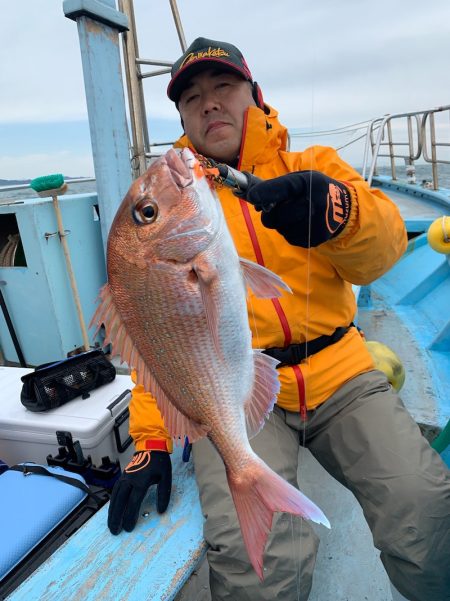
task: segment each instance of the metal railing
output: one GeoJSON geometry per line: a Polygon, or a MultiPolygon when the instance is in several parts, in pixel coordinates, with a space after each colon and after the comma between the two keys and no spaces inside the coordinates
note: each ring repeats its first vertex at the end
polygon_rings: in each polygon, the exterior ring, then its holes
{"type": "MultiPolygon", "coordinates": [[[[140,58],[138,46],[136,23],[134,13],[133,0],[119,0],[119,8],[129,19],[129,30],[123,33],[123,50],[130,116],[132,140],[131,162],[134,179],[142,174],[147,168],[147,160],[156,156],[152,151],[152,147],[166,145],[162,143],[156,144],[150,144],[143,87],[142,83],[144,79],[170,73],[173,62],[162,60],[140,58]],[[147,72],[143,72],[141,68],[144,65],[163,67],[162,69],[147,72]]],[[[186,50],[187,46],[177,6],[176,0],[169,0],[170,5],[182,52],[186,50]]]]}
{"type": "Polygon", "coordinates": [[[377,172],[377,162],[382,156],[389,159],[392,179],[397,180],[395,159],[402,159],[407,167],[411,167],[411,173],[416,161],[420,159],[432,165],[432,186],[435,191],[439,188],[438,171],[438,164],[450,164],[450,160],[438,156],[438,148],[450,147],[450,142],[442,141],[442,132],[438,137],[435,117],[439,113],[448,116],[446,132],[450,141],[450,104],[440,107],[428,110],[394,114],[374,119],[369,124],[367,128],[362,172],[362,176],[371,184],[374,176],[377,172]],[[369,147],[372,155],[369,167],[369,147]],[[406,131],[406,138],[399,138],[400,134],[404,136],[406,131]],[[385,152],[381,152],[383,148],[387,148],[385,152]],[[396,130],[394,136],[394,126],[396,130]]]}

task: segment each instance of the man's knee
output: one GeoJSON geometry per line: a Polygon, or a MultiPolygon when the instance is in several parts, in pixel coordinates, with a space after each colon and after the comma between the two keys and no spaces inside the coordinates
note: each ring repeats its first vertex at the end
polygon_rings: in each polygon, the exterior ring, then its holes
{"type": "Polygon", "coordinates": [[[425,482],[421,479],[411,477],[403,488],[398,500],[398,512],[396,516],[389,516],[392,526],[382,542],[376,545],[382,550],[382,560],[394,585],[412,599],[420,601],[439,601],[450,600],[450,572],[447,568],[450,564],[450,481],[437,481],[432,478],[425,482]]]}
{"type": "Polygon", "coordinates": [[[260,581],[249,561],[237,520],[222,517],[208,518],[205,524],[205,538],[210,546],[208,553],[208,559],[210,566],[210,584],[214,599],[240,601],[271,601],[275,599],[287,599],[294,598],[302,601],[307,599],[312,585],[312,578],[319,541],[311,526],[305,521],[287,514],[275,514],[272,529],[269,535],[264,554],[264,581],[260,581]]]}

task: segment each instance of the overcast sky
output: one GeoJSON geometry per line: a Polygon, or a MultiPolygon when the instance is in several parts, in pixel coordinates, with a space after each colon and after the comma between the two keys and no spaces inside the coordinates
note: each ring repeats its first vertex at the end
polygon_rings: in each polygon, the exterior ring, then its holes
{"type": "MultiPolygon", "coordinates": [[[[450,79],[448,75],[450,4],[449,0],[279,0],[228,0],[207,3],[203,0],[178,0],[178,6],[188,44],[198,35],[231,42],[241,48],[255,79],[261,84],[266,101],[278,109],[282,122],[290,128],[303,130],[339,127],[385,114],[431,108],[450,103],[450,79]]],[[[67,176],[93,175],[93,170],[77,28],[76,24],[64,16],[61,0],[16,0],[2,3],[2,34],[0,40],[0,179],[29,178],[60,171],[67,176]]],[[[168,0],[135,0],[140,57],[174,61],[181,52],[168,0]]],[[[173,139],[182,132],[176,110],[165,94],[169,76],[165,75],[144,81],[151,142],[173,139]]],[[[317,143],[339,144],[346,141],[316,137],[295,142],[296,146],[317,143]]],[[[344,158],[360,165],[361,160],[351,154],[344,158]]]]}

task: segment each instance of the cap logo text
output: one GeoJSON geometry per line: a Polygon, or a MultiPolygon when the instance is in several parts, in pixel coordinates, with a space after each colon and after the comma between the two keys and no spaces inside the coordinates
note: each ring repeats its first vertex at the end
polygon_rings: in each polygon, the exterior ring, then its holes
{"type": "Polygon", "coordinates": [[[209,47],[207,51],[200,51],[193,53],[188,54],[181,64],[179,68],[182,68],[189,63],[196,60],[212,57],[216,58],[223,57],[229,57],[229,53],[219,47],[217,48],[213,48],[209,47]]]}

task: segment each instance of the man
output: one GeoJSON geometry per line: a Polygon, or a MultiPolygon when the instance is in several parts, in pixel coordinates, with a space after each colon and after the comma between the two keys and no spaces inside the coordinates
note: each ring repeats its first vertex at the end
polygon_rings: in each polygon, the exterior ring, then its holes
{"type": "MultiPolygon", "coordinates": [[[[287,130],[279,123],[276,110],[266,105],[240,51],[232,45],[198,37],[173,67],[168,94],[179,110],[185,132],[175,147],[189,146],[198,153],[250,173],[264,181],[253,179],[244,200],[224,188],[217,191],[239,255],[264,265],[282,277],[294,293],[272,301],[250,300],[249,319],[255,345],[278,358],[281,389],[274,411],[261,432],[250,442],[257,453],[278,473],[296,487],[299,444],[304,444],[332,475],[353,492],[361,505],[388,574],[399,591],[412,601],[443,601],[450,598],[450,476],[439,456],[431,450],[384,375],[374,369],[373,361],[357,329],[351,324],[356,310],[351,284],[367,284],[385,273],[405,251],[407,241],[404,224],[395,205],[382,192],[372,189],[330,148],[314,147],[302,152],[286,151],[287,130]]],[[[193,444],[193,457],[205,521],[204,534],[209,545],[210,585],[214,601],[307,600],[310,591],[318,539],[308,522],[278,513],[264,555],[265,579],[260,582],[247,557],[221,459],[207,438],[193,444]]],[[[157,504],[160,513],[166,509],[170,495],[170,453],[173,447],[153,398],[136,385],[130,408],[130,430],[138,452],[113,491],[108,524],[113,533],[135,528],[141,502],[151,484],[158,483],[157,504]]]]}

